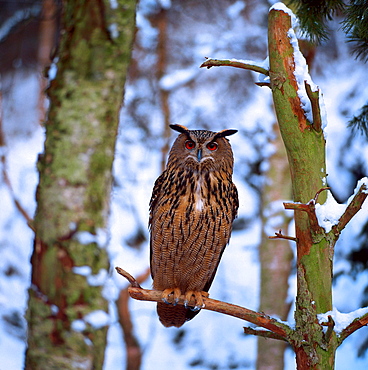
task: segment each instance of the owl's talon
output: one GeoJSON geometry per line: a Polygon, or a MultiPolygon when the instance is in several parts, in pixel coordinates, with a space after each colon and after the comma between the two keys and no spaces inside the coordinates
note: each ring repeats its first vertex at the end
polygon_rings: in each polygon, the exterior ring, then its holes
{"type": "Polygon", "coordinates": [[[167,304],[171,304],[174,306],[176,306],[179,300],[179,298],[181,294],[181,292],[179,288],[174,288],[172,289],[168,288],[170,289],[165,289],[162,293],[162,301],[167,304]]]}
{"type": "Polygon", "coordinates": [[[200,291],[187,291],[185,294],[184,306],[187,308],[189,303],[193,296],[195,305],[194,307],[189,307],[193,312],[198,311],[203,308],[205,307],[205,305],[203,301],[203,297],[207,298],[210,295],[206,292],[200,291]]]}

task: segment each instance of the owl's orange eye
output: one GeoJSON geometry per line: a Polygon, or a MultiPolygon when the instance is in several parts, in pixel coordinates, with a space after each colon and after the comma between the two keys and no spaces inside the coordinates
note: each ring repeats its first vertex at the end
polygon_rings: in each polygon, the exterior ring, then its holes
{"type": "Polygon", "coordinates": [[[190,140],[187,140],[185,143],[185,145],[186,149],[191,150],[195,148],[195,145],[194,141],[190,140]]]}
{"type": "Polygon", "coordinates": [[[218,148],[218,144],[215,142],[211,142],[207,144],[207,148],[212,151],[216,150],[218,148]]]}

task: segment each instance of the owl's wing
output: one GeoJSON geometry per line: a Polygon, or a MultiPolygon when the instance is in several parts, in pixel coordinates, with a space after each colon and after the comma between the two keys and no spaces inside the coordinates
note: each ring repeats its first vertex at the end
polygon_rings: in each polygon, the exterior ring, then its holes
{"type": "MultiPolygon", "coordinates": [[[[165,170],[156,180],[154,186],[151,197],[149,207],[150,212],[149,215],[149,228],[151,229],[153,221],[154,218],[156,213],[157,207],[160,197],[162,193],[162,185],[165,179],[166,174],[165,170]]],[[[154,278],[152,266],[152,255],[153,251],[152,244],[152,236],[151,234],[150,243],[150,254],[151,274],[152,278],[154,278]]]]}
{"type": "Polygon", "coordinates": [[[153,219],[158,202],[158,201],[160,197],[162,185],[164,181],[166,175],[166,171],[164,171],[156,180],[155,182],[150,201],[149,208],[150,213],[149,214],[149,226],[151,229],[153,219]]]}
{"type": "MultiPolygon", "coordinates": [[[[239,204],[238,196],[238,192],[236,187],[234,183],[230,183],[229,195],[228,199],[231,204],[232,218],[231,222],[233,222],[237,215],[239,204]]],[[[210,278],[206,283],[203,290],[204,291],[208,292],[211,286],[217,271],[223,253],[230,239],[230,234],[229,237],[225,244],[223,245],[221,250],[219,254],[218,264],[217,265],[214,269],[210,278]]]]}
{"type": "Polygon", "coordinates": [[[232,200],[232,221],[234,221],[234,220],[237,216],[239,205],[238,192],[236,187],[234,183],[231,183],[230,196],[229,198],[232,200]]]}

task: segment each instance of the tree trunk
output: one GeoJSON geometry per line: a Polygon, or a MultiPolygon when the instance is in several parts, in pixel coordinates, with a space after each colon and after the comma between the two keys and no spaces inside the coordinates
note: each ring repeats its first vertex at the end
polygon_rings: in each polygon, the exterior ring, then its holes
{"type": "MultiPolygon", "coordinates": [[[[288,288],[289,288],[288,281],[290,275],[293,257],[293,253],[287,240],[278,239],[274,240],[269,238],[276,230],[287,230],[291,220],[285,213],[280,200],[287,200],[291,198],[291,186],[289,168],[285,151],[278,128],[274,124],[274,132],[275,138],[273,142],[275,150],[274,154],[269,158],[269,169],[265,175],[267,179],[267,183],[262,192],[262,215],[263,229],[260,247],[261,280],[260,301],[259,311],[286,321],[291,304],[287,302],[288,288]]],[[[257,370],[284,370],[284,353],[286,346],[286,342],[272,340],[260,337],[258,337],[257,346],[257,370]]]]}
{"type": "MultiPolygon", "coordinates": [[[[297,64],[294,47],[291,43],[291,22],[290,15],[283,11],[272,9],[269,15],[269,50],[271,87],[278,121],[288,157],[291,174],[293,199],[295,203],[305,205],[326,185],[325,142],[321,126],[317,122],[318,117],[314,117],[316,122],[309,122],[306,118],[298,91],[301,87],[297,82],[295,73],[297,64]]],[[[335,333],[331,332],[331,338],[325,338],[322,328],[318,322],[317,314],[332,310],[332,246],[318,224],[314,225],[310,214],[299,205],[294,203],[297,250],[297,292],[295,317],[296,323],[296,329],[293,344],[296,355],[298,369],[334,369],[335,350],[337,346],[335,333]]],[[[326,193],[322,193],[319,198],[319,203],[324,203],[326,193]]]]}
{"type": "Polygon", "coordinates": [[[57,72],[48,89],[50,104],[46,126],[46,138],[44,152],[40,157],[38,165],[40,178],[36,196],[38,204],[34,222],[36,232],[32,260],[32,285],[29,291],[28,324],[28,347],[26,355],[26,369],[101,369],[103,365],[107,328],[109,322],[107,301],[102,297],[102,289],[109,267],[106,249],[107,235],[106,231],[112,176],[112,169],[119,114],[135,28],[135,0],[117,1],[115,9],[110,1],[84,0],[64,1],[62,15],[62,30],[57,63],[57,72]]]}

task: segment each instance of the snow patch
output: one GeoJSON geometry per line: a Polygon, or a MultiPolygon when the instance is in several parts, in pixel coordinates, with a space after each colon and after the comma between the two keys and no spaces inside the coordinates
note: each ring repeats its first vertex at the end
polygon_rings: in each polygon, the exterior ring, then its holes
{"type": "Polygon", "coordinates": [[[79,332],[81,332],[85,330],[86,328],[86,324],[83,320],[79,319],[78,320],[74,320],[71,325],[72,330],[79,332]]]}
{"type": "Polygon", "coordinates": [[[89,276],[91,274],[92,270],[90,266],[74,266],[72,269],[72,271],[76,274],[84,276],[89,276]]]}
{"type": "Polygon", "coordinates": [[[100,248],[105,248],[107,244],[108,240],[108,235],[107,231],[99,227],[96,231],[96,235],[86,231],[79,231],[74,234],[73,238],[79,242],[80,244],[87,245],[92,243],[96,243],[100,248]]]}
{"type": "Polygon", "coordinates": [[[339,312],[335,307],[332,311],[325,312],[327,313],[319,314],[317,315],[319,322],[322,323],[328,322],[328,316],[331,316],[335,323],[334,330],[336,333],[340,333],[350,324],[356,319],[368,313],[368,307],[364,307],[366,308],[361,308],[349,313],[343,313],[339,312]]]}
{"type": "Polygon", "coordinates": [[[322,205],[318,203],[315,206],[315,210],[319,225],[324,228],[326,232],[329,232],[333,226],[337,224],[341,216],[344,212],[347,206],[346,204],[339,204],[334,198],[331,192],[328,191],[326,202],[322,205]]]}
{"type": "Polygon", "coordinates": [[[118,27],[116,23],[113,23],[109,25],[108,28],[113,39],[117,38],[119,35],[118,27]]]}
{"type": "Polygon", "coordinates": [[[98,329],[108,325],[110,322],[110,317],[107,312],[106,312],[102,310],[97,310],[88,314],[84,317],[84,321],[92,326],[93,328],[98,329]]]}
{"type": "Polygon", "coordinates": [[[367,187],[363,192],[368,194],[368,178],[365,177],[359,180],[353,194],[349,198],[346,203],[340,204],[335,200],[331,192],[329,190],[327,197],[326,202],[322,205],[318,203],[315,206],[316,215],[320,226],[324,228],[326,232],[329,232],[333,226],[337,224],[340,218],[345,211],[347,207],[350,203],[363,184],[367,187]]]}
{"type": "Polygon", "coordinates": [[[278,2],[271,6],[272,7],[268,10],[270,11],[273,10],[282,11],[287,14],[291,17],[292,25],[292,27],[295,27],[297,23],[297,19],[295,15],[292,11],[292,10],[288,8],[285,4],[281,2],[278,2]]]}

